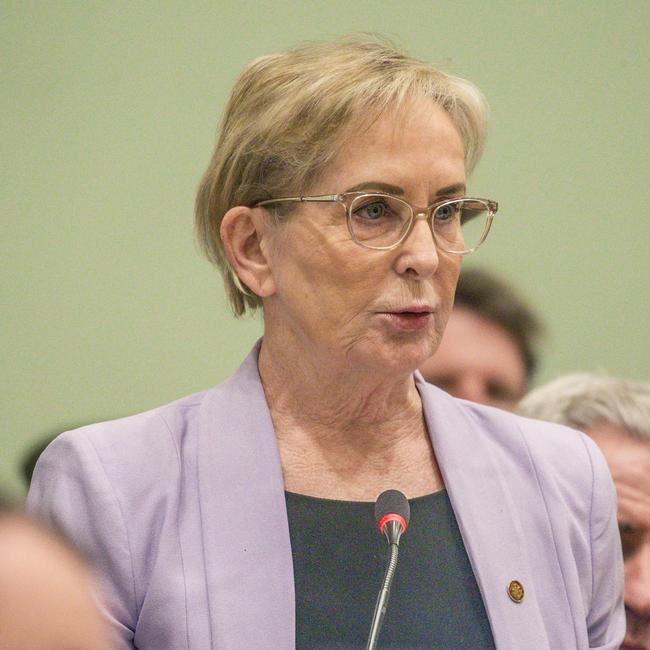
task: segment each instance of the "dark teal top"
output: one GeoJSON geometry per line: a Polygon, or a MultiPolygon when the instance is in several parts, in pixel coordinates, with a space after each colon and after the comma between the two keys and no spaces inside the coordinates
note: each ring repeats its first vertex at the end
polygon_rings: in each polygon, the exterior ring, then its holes
{"type": "MultiPolygon", "coordinates": [[[[365,649],[376,600],[385,572],[389,555],[389,546],[376,527],[374,519],[374,503],[337,501],[286,493],[293,558],[296,599],[296,650],[365,649]]],[[[493,637],[480,593],[446,491],[442,490],[431,495],[409,500],[411,511],[410,524],[400,543],[399,560],[387,611],[377,648],[400,650],[423,649],[494,649],[493,637]]]]}

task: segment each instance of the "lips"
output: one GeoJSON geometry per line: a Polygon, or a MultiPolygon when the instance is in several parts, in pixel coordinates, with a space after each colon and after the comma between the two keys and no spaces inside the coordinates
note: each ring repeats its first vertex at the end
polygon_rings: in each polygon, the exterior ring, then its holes
{"type": "Polygon", "coordinates": [[[384,314],[385,313],[400,315],[404,314],[408,315],[415,314],[413,315],[425,314],[429,314],[434,312],[433,308],[427,305],[411,305],[406,307],[400,308],[393,308],[385,310],[384,314]]]}
{"type": "Polygon", "coordinates": [[[399,331],[406,332],[418,331],[427,328],[433,318],[433,310],[430,306],[413,305],[405,308],[395,309],[380,312],[380,316],[384,318],[391,327],[399,331]]]}
{"type": "Polygon", "coordinates": [[[393,312],[399,315],[414,316],[424,315],[432,313],[430,310],[415,311],[413,310],[403,310],[405,311],[393,312]]]}

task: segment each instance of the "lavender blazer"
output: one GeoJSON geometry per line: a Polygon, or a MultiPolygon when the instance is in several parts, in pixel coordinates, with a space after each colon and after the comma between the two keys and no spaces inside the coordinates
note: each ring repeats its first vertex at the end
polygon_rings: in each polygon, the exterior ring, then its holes
{"type": "MultiPolygon", "coordinates": [[[[60,435],[40,458],[28,498],[28,509],[59,525],[86,553],[99,570],[105,608],[116,635],[118,649],[163,650],[289,650],[295,647],[295,610],[292,558],[280,460],[272,423],[258,373],[256,347],[231,379],[212,389],[133,417],[86,427],[60,435]]],[[[589,438],[571,429],[527,419],[455,399],[426,383],[417,372],[415,376],[432,442],[484,602],[498,650],[558,650],[598,648],[615,650],[623,639],[622,564],[612,483],[602,456],[589,438]],[[526,591],[521,603],[509,599],[508,584],[517,579],[526,591]]]]}

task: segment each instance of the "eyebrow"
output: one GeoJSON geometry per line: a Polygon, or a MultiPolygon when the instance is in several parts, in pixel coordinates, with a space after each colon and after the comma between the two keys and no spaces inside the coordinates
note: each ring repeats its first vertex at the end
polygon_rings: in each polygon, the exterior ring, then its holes
{"type": "Polygon", "coordinates": [[[444,187],[438,190],[436,195],[438,196],[456,194],[465,194],[467,189],[465,183],[459,183],[444,187]]]}
{"type": "MultiPolygon", "coordinates": [[[[404,196],[405,192],[402,187],[378,181],[370,181],[355,185],[345,190],[345,192],[353,192],[369,190],[375,190],[399,196],[404,196]]],[[[443,196],[447,195],[460,194],[464,195],[466,191],[466,185],[463,183],[458,183],[441,188],[437,191],[436,196],[443,196]]]]}
{"type": "Polygon", "coordinates": [[[398,186],[378,181],[370,181],[368,182],[364,182],[346,189],[346,192],[354,192],[368,190],[375,190],[397,195],[402,196],[405,194],[404,189],[398,186]]]}

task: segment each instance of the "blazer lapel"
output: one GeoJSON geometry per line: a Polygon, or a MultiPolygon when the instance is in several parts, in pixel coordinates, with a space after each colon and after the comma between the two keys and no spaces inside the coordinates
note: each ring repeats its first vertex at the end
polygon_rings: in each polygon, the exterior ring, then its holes
{"type": "Polygon", "coordinates": [[[205,568],[213,648],[241,649],[268,648],[293,650],[295,646],[295,605],[293,567],[281,465],[273,427],[257,368],[259,343],[230,380],[207,393],[200,412],[197,466],[205,568]]]}
{"type": "Polygon", "coordinates": [[[432,443],[473,569],[483,598],[497,648],[533,648],[540,650],[550,647],[533,586],[534,582],[526,551],[526,544],[515,504],[516,492],[520,487],[520,481],[509,482],[508,469],[496,459],[497,446],[490,436],[491,432],[474,420],[458,401],[427,384],[417,372],[416,378],[432,443]],[[514,602],[509,595],[508,586],[515,579],[524,586],[525,596],[521,602],[514,602]]]}
{"type": "MultiPolygon", "coordinates": [[[[207,590],[213,648],[243,649],[262,648],[295,649],[295,601],[293,567],[281,465],[272,422],[257,369],[258,344],[230,380],[207,393],[200,411],[197,467],[207,590]]],[[[502,463],[497,461],[497,447],[484,427],[479,425],[458,402],[429,385],[416,373],[426,421],[438,462],[484,602],[498,649],[528,647],[542,650],[550,647],[534,590],[526,544],[515,505],[517,484],[511,484],[502,463]],[[508,584],[517,579],[527,591],[519,604],[509,598],[508,584]]]]}

